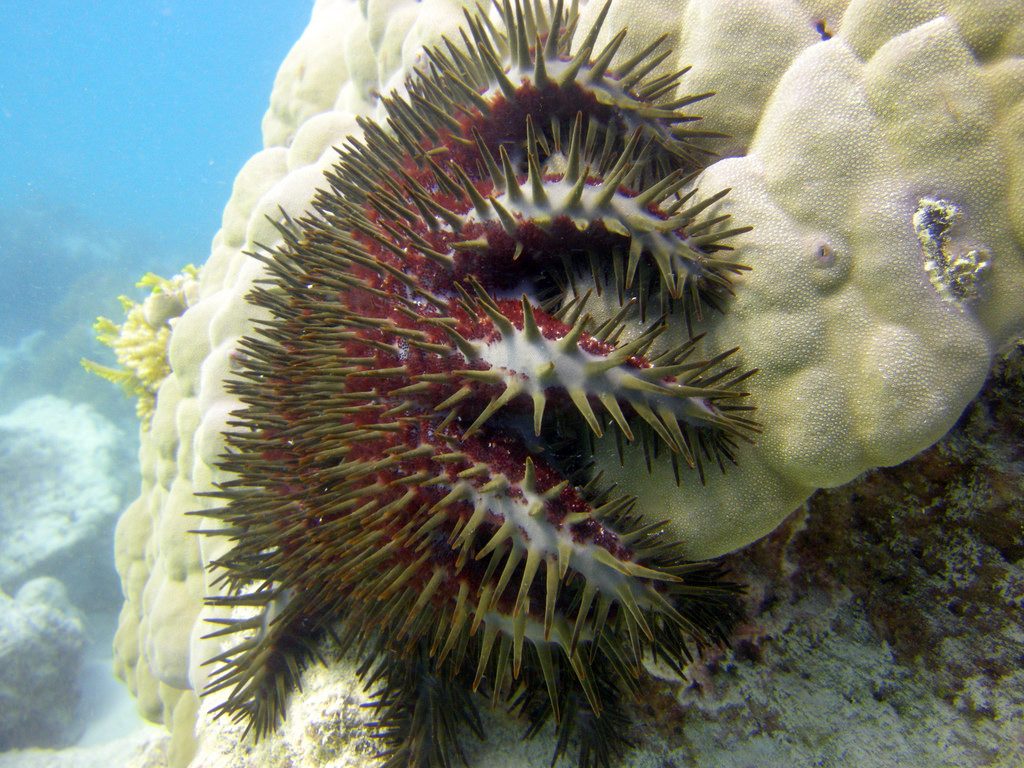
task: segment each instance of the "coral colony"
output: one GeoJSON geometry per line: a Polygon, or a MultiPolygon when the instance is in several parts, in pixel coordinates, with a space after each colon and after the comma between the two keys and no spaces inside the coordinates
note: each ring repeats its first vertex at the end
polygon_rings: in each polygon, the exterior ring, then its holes
{"type": "Polygon", "coordinates": [[[461,40],[427,51],[424,70],[408,82],[406,95],[386,97],[387,126],[363,121],[363,138],[347,142],[315,202],[316,215],[282,224],[283,246],[257,255],[270,274],[248,297],[269,316],[242,344],[232,388],[242,401],[220,467],[237,476],[217,493],[225,505],[209,512],[234,546],[213,565],[226,594],[209,602],[235,610],[210,635],[231,639],[230,649],[206,662],[215,670],[206,693],[220,692],[217,710],[265,736],[283,716],[287,696],[328,635],[357,652],[375,695],[376,723],[390,766],[445,766],[462,755],[456,732],[464,726],[482,736],[474,691],[526,718],[532,736],[550,719],[557,723],[556,759],[577,743],[579,766],[607,766],[628,747],[624,700],[638,691],[647,654],[682,672],[693,650],[724,642],[737,614],[737,589],[713,563],[684,561],[658,521],[638,519],[633,498],[604,483],[588,459],[593,437],[614,430],[620,443],[641,443],[649,458],[671,456],[680,482],[699,482],[705,472],[726,470],[737,444],[758,432],[741,384],[751,373],[729,365],[730,352],[702,360],[692,322],[727,308],[731,277],[745,269],[731,254],[732,238],[744,231],[713,211],[728,190],[698,191],[693,181],[710,156],[698,143],[715,137],[696,128],[688,107],[710,96],[672,97],[682,72],[651,74],[669,54],[660,40],[627,62],[610,66],[626,32],[595,47],[605,11],[572,51],[576,13],[506,0],[499,9],[504,30],[483,15],[467,14],[461,40]]]}

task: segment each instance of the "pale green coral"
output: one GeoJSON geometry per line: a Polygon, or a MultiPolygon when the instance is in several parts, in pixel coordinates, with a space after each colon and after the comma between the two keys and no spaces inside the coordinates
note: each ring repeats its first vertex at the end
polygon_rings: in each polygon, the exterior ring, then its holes
{"type": "MultiPolygon", "coordinates": [[[[1024,316],[1024,252],[1010,213],[1021,197],[1004,171],[1019,164],[1024,146],[1003,141],[1006,101],[1020,91],[1006,79],[995,89],[985,72],[1006,62],[981,62],[955,20],[972,9],[948,3],[948,15],[915,16],[889,4],[855,3],[837,26],[835,36],[804,48],[775,85],[743,156],[713,163],[701,182],[706,189],[733,188],[720,210],[755,228],[740,244],[743,260],[754,269],[738,279],[737,297],[724,317],[706,328],[712,347],[741,346],[739,364],[761,369],[751,386],[765,430],[756,446],[741,448],[738,469],[677,490],[671,470],[656,472],[640,505],[651,514],[670,512],[673,529],[694,556],[716,555],[764,535],[816,488],[843,484],[871,466],[896,464],[926,447],[948,430],[984,380],[992,354],[1020,333],[1024,316]],[[960,282],[969,303],[945,301],[952,288],[939,292],[931,280],[933,255],[921,247],[914,216],[927,199],[946,201],[957,210],[957,222],[944,234],[943,249],[956,260],[941,282],[960,282]],[[873,32],[857,26],[855,18],[871,22],[873,32]],[[883,42],[879,28],[894,36],[883,42]]],[[[609,477],[624,483],[642,469],[642,455],[620,467],[613,445],[600,463],[609,477]]],[[[999,15],[989,37],[1014,40],[1014,26],[999,15]]],[[[721,95],[729,92],[731,76],[721,73],[721,95]]],[[[1007,46],[986,36],[986,52],[1007,46]]]]}

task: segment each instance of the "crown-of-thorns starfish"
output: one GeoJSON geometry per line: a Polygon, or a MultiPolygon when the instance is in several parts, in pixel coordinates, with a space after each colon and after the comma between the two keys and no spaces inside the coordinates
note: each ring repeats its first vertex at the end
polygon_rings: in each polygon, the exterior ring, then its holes
{"type": "Polygon", "coordinates": [[[701,157],[683,108],[705,97],[674,98],[680,74],[651,76],[665,56],[656,44],[630,62],[611,66],[625,32],[597,52],[594,45],[608,6],[574,52],[569,47],[577,17],[563,8],[506,2],[497,8],[502,28],[470,13],[461,40],[429,52],[430,70],[410,79],[407,96],[386,98],[387,128],[364,121],[364,138],[349,141],[315,201],[316,215],[281,224],[282,245],[257,254],[269,274],[248,298],[271,316],[239,344],[233,390],[242,402],[220,466],[236,476],[216,493],[226,505],[208,512],[234,547],[213,564],[225,593],[208,601],[226,611],[209,637],[226,640],[206,693],[222,696],[215,708],[264,735],[283,717],[286,697],[328,633],[363,657],[362,675],[380,687],[375,704],[390,766],[446,766],[459,754],[459,724],[481,731],[470,691],[482,691],[529,718],[531,736],[551,717],[557,724],[556,760],[576,737],[580,766],[605,766],[628,745],[621,692],[637,692],[645,654],[663,659],[681,674],[693,647],[724,642],[736,614],[735,589],[712,563],[684,562],[658,522],[634,515],[632,489],[604,487],[588,461],[589,436],[614,430],[622,442],[643,441],[652,455],[669,455],[678,473],[733,461],[735,443],[757,433],[741,384],[751,374],[728,364],[733,349],[706,360],[697,355],[701,337],[664,333],[671,323],[700,320],[703,306],[726,311],[732,276],[747,268],[728,258],[729,242],[744,231],[713,212],[728,189],[703,198],[693,185],[701,157]],[[586,311],[591,293],[606,290],[615,297],[616,313],[596,321],[586,311]]]}

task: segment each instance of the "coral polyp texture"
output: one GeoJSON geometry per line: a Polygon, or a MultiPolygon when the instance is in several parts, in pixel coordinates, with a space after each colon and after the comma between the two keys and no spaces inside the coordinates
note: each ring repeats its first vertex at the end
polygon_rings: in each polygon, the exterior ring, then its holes
{"type": "Polygon", "coordinates": [[[319,765],[334,751],[391,749],[392,763],[438,763],[481,755],[471,737],[489,718],[480,693],[524,716],[531,735],[556,725],[546,756],[577,751],[582,765],[614,764],[631,738],[627,703],[653,658],[682,673],[690,652],[723,640],[735,616],[733,584],[707,560],[763,537],[816,488],[840,486],[870,467],[900,463],[942,436],[978,391],[994,354],[1024,327],[1024,66],[1020,5],[760,2],[464,5],[450,2],[371,4],[318,1],[311,23],[282,66],[264,123],[265,147],[240,172],[210,258],[200,271],[198,296],[170,326],[169,363],[142,446],[143,492],[118,525],[117,555],[127,597],[116,642],[119,668],[148,716],[173,727],[172,762],[188,763],[197,716],[200,748],[216,753],[248,729],[263,737],[252,760],[319,765]],[[361,659],[362,694],[349,660],[333,658],[334,640],[361,659]],[[296,723],[295,711],[319,723],[330,710],[352,729],[296,723]]]}

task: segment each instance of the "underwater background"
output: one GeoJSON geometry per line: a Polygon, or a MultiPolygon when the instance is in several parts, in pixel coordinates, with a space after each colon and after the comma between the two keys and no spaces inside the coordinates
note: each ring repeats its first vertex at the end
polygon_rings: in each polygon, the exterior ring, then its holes
{"type": "MultiPolygon", "coordinates": [[[[277,68],[307,23],[312,2],[4,3],[0,33],[0,251],[0,548],[0,767],[162,765],[163,729],[143,724],[132,698],[111,673],[111,642],[123,598],[111,551],[116,518],[138,493],[138,424],[132,400],[81,367],[81,358],[112,365],[114,355],[95,340],[95,317],[123,318],[118,294],[140,300],[149,290],[130,288],[147,271],[167,276],[206,260],[235,176],[261,145],[260,125],[277,68]]],[[[710,656],[685,685],[660,681],[640,708],[644,738],[675,750],[658,768],[693,766],[1024,766],[1024,432],[1024,353],[1019,343],[998,359],[988,383],[949,436],[898,468],[874,470],[847,486],[820,492],[768,537],[727,558],[727,565],[747,586],[747,620],[738,627],[730,650],[710,656]]],[[[492,725],[511,744],[518,740],[520,726],[492,725]]]]}
{"type": "Polygon", "coordinates": [[[238,168],[261,146],[260,124],[278,65],[306,24],[311,3],[247,1],[205,3],[161,1],[78,3],[46,1],[0,4],[0,318],[0,762],[4,767],[60,759],[67,765],[120,765],[132,748],[131,734],[144,726],[128,693],[112,676],[111,642],[122,597],[113,562],[113,529],[119,513],[138,492],[138,423],[130,397],[82,368],[81,357],[112,365],[114,355],[96,341],[92,326],[97,316],[122,317],[118,294],[139,298],[148,291],[131,288],[144,273],[173,274],[185,264],[205,261],[238,168]],[[66,754],[13,750],[25,747],[66,747],[66,754]]]}

